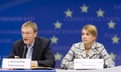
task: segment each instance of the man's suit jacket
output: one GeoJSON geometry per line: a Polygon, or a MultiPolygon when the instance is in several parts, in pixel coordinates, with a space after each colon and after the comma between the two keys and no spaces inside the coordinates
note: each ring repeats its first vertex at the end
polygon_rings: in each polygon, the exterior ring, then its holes
{"type": "MultiPolygon", "coordinates": [[[[41,37],[36,37],[35,39],[34,48],[33,46],[32,60],[36,60],[37,61],[39,66],[51,67],[54,68],[55,66],[55,59],[53,54],[52,53],[50,46],[50,41],[48,39],[41,37]]],[[[22,58],[24,50],[24,47],[25,45],[22,39],[20,40],[18,40],[13,43],[13,47],[12,51],[8,57],[9,58],[14,58],[15,55],[20,56],[18,57],[22,58]]]]}

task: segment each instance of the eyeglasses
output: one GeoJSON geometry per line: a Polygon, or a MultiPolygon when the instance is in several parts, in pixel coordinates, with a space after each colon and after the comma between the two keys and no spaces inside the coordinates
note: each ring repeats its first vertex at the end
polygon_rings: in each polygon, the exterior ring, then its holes
{"type": "Polygon", "coordinates": [[[23,32],[20,34],[25,35],[25,34],[28,35],[33,34],[30,32],[23,32]]]}

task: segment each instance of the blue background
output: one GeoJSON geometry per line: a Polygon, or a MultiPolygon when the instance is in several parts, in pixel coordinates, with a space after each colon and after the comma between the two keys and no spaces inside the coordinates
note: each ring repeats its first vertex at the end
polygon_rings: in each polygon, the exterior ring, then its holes
{"type": "Polygon", "coordinates": [[[121,65],[121,23],[121,6],[120,2],[116,1],[106,0],[102,1],[104,0],[4,0],[0,2],[0,49],[1,47],[0,54],[0,65],[1,63],[3,58],[4,58],[9,55],[10,52],[12,48],[12,44],[14,41],[22,38],[20,28],[21,30],[21,25],[25,22],[29,20],[36,22],[39,29],[39,31],[38,36],[42,36],[47,38],[51,40],[52,37],[54,36],[59,39],[55,42],[57,43],[51,43],[51,48],[56,59],[56,68],[58,68],[60,67],[60,63],[61,61],[72,45],[73,44],[81,41],[81,30],[84,25],[89,24],[93,24],[97,27],[98,31],[98,36],[97,41],[103,44],[108,52],[111,56],[115,62],[117,67],[118,66],[121,65]],[[95,12],[99,11],[100,8],[103,12],[104,11],[103,17],[98,17],[98,14],[95,12]],[[79,7],[83,7],[81,6],[85,5],[88,7],[87,14],[86,12],[82,12],[82,9],[79,7]],[[115,23],[114,28],[109,28],[108,22],[112,21],[115,23]],[[55,25],[54,25],[57,21],[62,24],[61,25],[60,28],[55,28],[55,25]],[[73,12],[71,15],[72,16],[66,16],[65,11],[66,13],[68,9],[69,10],[73,12]],[[111,39],[115,37],[115,36],[120,39],[117,42],[113,43],[114,41],[111,39]]]}

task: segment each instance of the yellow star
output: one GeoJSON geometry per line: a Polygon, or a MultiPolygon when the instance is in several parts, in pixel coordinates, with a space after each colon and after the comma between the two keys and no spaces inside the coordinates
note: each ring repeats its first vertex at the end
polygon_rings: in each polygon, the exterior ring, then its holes
{"type": "Polygon", "coordinates": [[[113,60],[115,60],[116,55],[114,54],[113,53],[112,51],[110,55],[113,60]]]}
{"type": "Polygon", "coordinates": [[[99,16],[103,17],[104,10],[103,12],[100,8],[98,12],[97,10],[98,18],[99,16]]]}
{"type": "Polygon", "coordinates": [[[115,23],[112,21],[111,21],[108,23],[109,27],[110,28],[114,28],[115,23]]]}
{"type": "Polygon", "coordinates": [[[68,9],[65,13],[66,15],[66,17],[72,17],[72,13],[74,13],[68,9]]]}
{"type": "Polygon", "coordinates": [[[61,60],[62,55],[57,52],[55,56],[55,60],[61,60]]]}
{"type": "Polygon", "coordinates": [[[55,29],[58,28],[60,29],[62,24],[61,23],[60,24],[58,20],[55,24],[54,22],[55,28],[55,29]]]}
{"type": "Polygon", "coordinates": [[[84,3],[83,7],[79,7],[82,9],[82,12],[86,12],[87,14],[87,10],[88,8],[84,3]]]}
{"type": "Polygon", "coordinates": [[[112,39],[113,41],[113,43],[118,43],[118,40],[121,38],[117,38],[115,35],[112,39]]]}
{"type": "Polygon", "coordinates": [[[54,35],[51,39],[52,43],[51,41],[52,45],[53,43],[57,44],[58,37],[57,39],[54,35]]]}

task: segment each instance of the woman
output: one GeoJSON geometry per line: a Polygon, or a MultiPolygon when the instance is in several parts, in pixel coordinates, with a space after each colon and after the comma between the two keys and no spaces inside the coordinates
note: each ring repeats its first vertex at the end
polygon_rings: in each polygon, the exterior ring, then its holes
{"type": "Polygon", "coordinates": [[[64,69],[68,69],[69,67],[73,68],[74,65],[73,62],[74,59],[104,59],[104,68],[108,68],[113,67],[115,66],[113,61],[110,56],[107,52],[104,46],[103,45],[103,44],[96,42],[96,39],[98,35],[96,27],[93,25],[89,24],[85,26],[82,28],[82,42],[77,43],[73,44],[71,48],[63,59],[61,63],[61,68],[64,69]],[[71,65],[69,64],[70,62],[71,64],[71,65]]]}

